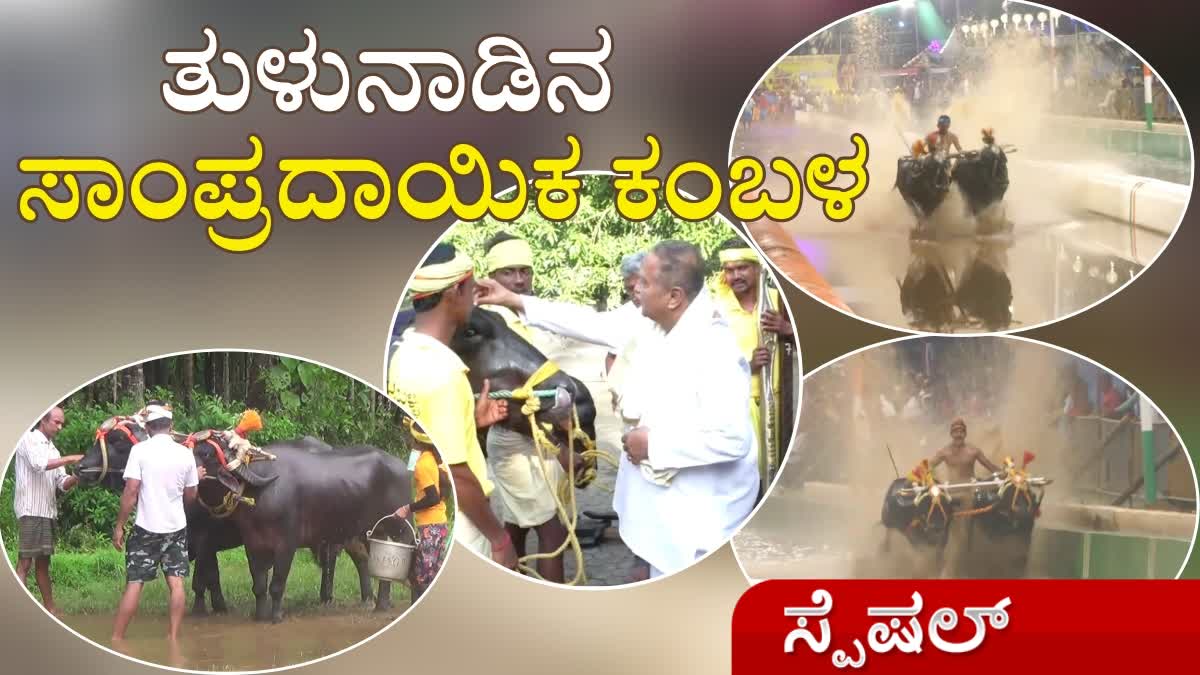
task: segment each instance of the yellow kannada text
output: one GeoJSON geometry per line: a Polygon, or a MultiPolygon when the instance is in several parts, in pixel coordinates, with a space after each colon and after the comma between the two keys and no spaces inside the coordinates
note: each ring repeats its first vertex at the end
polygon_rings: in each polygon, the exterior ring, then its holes
{"type": "MultiPolygon", "coordinates": [[[[491,217],[507,223],[521,216],[532,203],[540,215],[554,222],[567,221],[577,213],[582,182],[576,173],[583,151],[575,135],[566,135],[566,156],[533,159],[531,180],[521,165],[510,159],[501,159],[494,170],[476,146],[460,142],[450,150],[447,163],[419,162],[408,167],[394,180],[383,165],[366,158],[280,158],[276,164],[281,177],[274,207],[286,221],[335,220],[352,208],[357,217],[372,221],[382,220],[396,203],[410,218],[430,222],[451,215],[466,222],[491,217]],[[297,178],[317,175],[333,189],[325,198],[311,191],[298,195],[297,178]],[[472,202],[459,197],[457,186],[460,178],[480,181],[483,195],[472,202]],[[436,196],[414,194],[413,181],[433,177],[436,196]],[[517,186],[506,200],[494,196],[499,181],[517,186]],[[345,181],[356,176],[351,198],[345,181]],[[530,200],[530,182],[537,198],[530,200]]],[[[648,219],[662,206],[681,219],[695,221],[711,218],[725,202],[737,219],[789,221],[799,214],[805,192],[819,202],[826,218],[839,223],[852,217],[855,201],[868,187],[868,143],[857,132],[850,137],[851,151],[847,156],[814,155],[802,170],[786,158],[776,156],[766,165],[755,157],[738,157],[731,162],[727,175],[699,161],[677,163],[662,179],[653,174],[662,159],[661,144],[655,134],[644,137],[650,151],[643,157],[616,157],[611,164],[617,213],[635,223],[648,219]],[[688,175],[700,179],[706,186],[699,197],[683,192],[679,183],[688,175]],[[768,169],[782,178],[787,188],[775,196],[764,188],[768,169]]],[[[192,185],[180,167],[161,159],[140,165],[128,179],[128,200],[135,212],[152,221],[164,221],[181,215],[190,202],[192,213],[207,224],[208,240],[224,252],[245,253],[261,248],[272,234],[273,207],[265,203],[263,186],[257,175],[264,158],[263,142],[251,133],[249,156],[196,158],[192,166],[200,178],[192,185]],[[168,180],[168,195],[158,199],[146,194],[145,182],[156,175],[168,180]],[[230,221],[254,224],[251,234],[233,235],[216,223],[230,221]]],[[[58,222],[76,218],[83,210],[99,221],[116,219],[126,203],[126,182],[117,166],[105,158],[32,157],[18,161],[20,172],[38,175],[38,182],[19,193],[18,214],[27,222],[37,221],[39,210],[58,222]],[[81,177],[96,176],[84,190],[81,177]]]]}

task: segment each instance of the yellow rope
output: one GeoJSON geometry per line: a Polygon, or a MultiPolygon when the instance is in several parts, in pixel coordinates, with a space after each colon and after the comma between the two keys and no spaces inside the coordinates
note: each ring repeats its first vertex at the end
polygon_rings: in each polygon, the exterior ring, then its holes
{"type": "MultiPolygon", "coordinates": [[[[238,492],[231,491],[227,491],[223,498],[221,503],[217,506],[211,506],[201,499],[197,499],[214,518],[221,519],[227,518],[233,514],[239,504],[243,499],[242,495],[245,485],[240,483],[238,492]]],[[[245,498],[244,500],[253,507],[254,503],[254,498],[245,498]]],[[[213,476],[205,476],[205,480],[218,480],[213,476]]]]}
{"type": "MultiPolygon", "coordinates": [[[[598,459],[604,459],[616,467],[616,459],[597,449],[594,442],[581,429],[577,406],[573,404],[571,429],[568,435],[567,461],[567,475],[554,492],[556,510],[561,521],[567,529],[567,538],[554,552],[525,555],[518,560],[518,570],[544,581],[530,561],[560,557],[569,546],[576,558],[576,573],[565,585],[576,585],[587,580],[582,549],[576,532],[578,517],[575,488],[589,485],[596,477],[598,459]],[[575,442],[578,438],[585,449],[580,454],[586,465],[577,480],[575,473],[575,442]]],[[[560,370],[556,363],[548,360],[532,374],[523,386],[513,391],[511,398],[524,401],[521,411],[529,422],[540,469],[548,486],[552,483],[546,465],[548,461],[556,461],[560,450],[548,437],[547,432],[552,429],[549,424],[539,425],[534,417],[541,408],[540,398],[532,394],[536,386],[560,370]]]]}

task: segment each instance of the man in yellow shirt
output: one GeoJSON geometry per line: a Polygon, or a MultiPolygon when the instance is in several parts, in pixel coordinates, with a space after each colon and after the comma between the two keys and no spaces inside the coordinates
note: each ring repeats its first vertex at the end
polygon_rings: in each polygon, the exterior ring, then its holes
{"type": "Polygon", "coordinates": [[[436,245],[415,273],[410,286],[415,314],[414,325],[404,332],[391,357],[388,375],[388,394],[411,413],[449,465],[458,500],[455,539],[478,554],[511,569],[516,567],[517,556],[510,536],[492,512],[488,497],[494,488],[487,475],[486,461],[478,441],[477,430],[507,417],[507,401],[488,399],[489,385],[486,380],[477,403],[467,377],[467,367],[448,345],[456,331],[465,325],[474,305],[473,262],[450,244],[436,245]]]}
{"type": "Polygon", "coordinates": [[[413,451],[418,455],[413,471],[414,499],[413,504],[400,507],[395,513],[396,517],[405,519],[413,512],[417,533],[415,567],[411,598],[413,604],[429,588],[442,565],[445,543],[449,535],[447,512],[443,487],[441,459],[435,447],[429,443],[429,438],[414,426],[412,430],[418,445],[413,451]]]}
{"type": "MultiPolygon", "coordinates": [[[[525,556],[528,531],[532,528],[537,532],[539,554],[549,554],[559,549],[567,538],[567,529],[558,517],[555,495],[557,485],[565,479],[565,472],[556,458],[550,458],[543,463],[539,458],[532,438],[496,424],[488,430],[486,445],[487,462],[499,493],[503,520],[519,556],[525,556]]],[[[533,251],[525,240],[502,231],[485,242],[484,249],[489,277],[507,289],[520,295],[532,294],[533,251]]],[[[506,307],[498,305],[481,305],[484,309],[500,314],[510,328],[526,341],[537,346],[534,332],[525,322],[523,316],[506,307]]],[[[547,581],[561,583],[565,580],[564,559],[560,556],[538,559],[538,574],[547,581]]]]}
{"type": "MultiPolygon", "coordinates": [[[[762,395],[761,372],[771,359],[769,351],[762,343],[763,331],[774,333],[782,339],[793,338],[793,329],[777,289],[769,288],[767,306],[774,309],[761,308],[761,323],[759,318],[760,312],[759,282],[762,269],[758,253],[739,238],[731,238],[721,245],[718,254],[722,269],[714,293],[717,304],[735,333],[739,347],[751,365],[751,411],[758,440],[760,481],[760,491],[764,494],[772,479],[771,468],[778,468],[786,447],[768,447],[764,438],[762,418],[762,395]]],[[[777,349],[772,364],[772,388],[775,402],[774,433],[778,445],[782,445],[779,428],[781,391],[782,349],[777,349]]]]}

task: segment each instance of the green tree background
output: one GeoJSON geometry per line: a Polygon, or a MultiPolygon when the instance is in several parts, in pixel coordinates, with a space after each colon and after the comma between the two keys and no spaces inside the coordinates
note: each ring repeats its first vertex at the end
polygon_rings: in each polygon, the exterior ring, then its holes
{"type": "MultiPolygon", "coordinates": [[[[232,428],[246,408],[259,409],[264,427],[250,438],[258,446],[311,435],[336,447],[361,444],[374,446],[406,459],[413,444],[400,408],[373,389],[341,373],[303,360],[261,354],[207,352],[170,357],[141,363],[80,388],[61,403],[67,420],[54,443],[63,455],[84,454],[92,446],[98,425],[112,416],[133,414],[149,400],[159,399],[173,405],[175,428],[183,432],[232,428]]],[[[59,511],[59,548],[66,550],[92,550],[106,547],[119,509],[119,495],[101,487],[75,488],[61,499],[59,511]]],[[[9,460],[0,494],[0,530],[6,550],[15,551],[16,525],[13,507],[13,462],[9,460]]]]}
{"type": "Polygon", "coordinates": [[[608,175],[582,175],[578,212],[566,222],[558,223],[545,219],[536,210],[536,195],[531,196],[528,208],[516,221],[505,223],[489,218],[476,222],[457,223],[451,230],[447,240],[472,257],[476,264],[478,274],[485,274],[483,243],[501,229],[526,239],[534,250],[534,290],[540,297],[591,305],[601,310],[614,308],[621,303],[623,284],[619,268],[623,256],[650,248],[659,241],[673,239],[688,241],[699,246],[707,262],[710,277],[720,267],[715,261],[715,252],[721,243],[737,235],[727,222],[717,217],[695,222],[683,220],[666,210],[663,195],[659,194],[659,209],[647,221],[635,222],[624,219],[616,210],[616,192],[608,175]]]}

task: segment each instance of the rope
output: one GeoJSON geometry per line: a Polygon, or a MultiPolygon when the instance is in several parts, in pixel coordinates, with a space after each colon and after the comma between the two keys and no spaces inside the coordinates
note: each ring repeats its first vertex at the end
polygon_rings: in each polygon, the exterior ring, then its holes
{"type": "MultiPolygon", "coordinates": [[[[594,442],[581,429],[577,406],[573,404],[571,428],[568,435],[567,474],[554,491],[555,505],[559,519],[567,529],[567,538],[554,552],[525,555],[518,559],[518,570],[540,580],[545,580],[530,562],[559,557],[570,547],[575,557],[576,569],[574,577],[564,583],[571,586],[587,581],[582,549],[576,530],[578,519],[576,488],[590,484],[597,475],[597,461],[602,458],[616,467],[617,461],[609,455],[597,449],[594,442]],[[579,477],[575,476],[575,443],[578,438],[584,449],[580,454],[585,466],[579,477]]],[[[533,387],[560,371],[558,365],[548,360],[532,374],[523,386],[511,392],[511,398],[524,401],[521,412],[529,422],[540,469],[547,485],[552,485],[546,462],[556,461],[560,450],[548,437],[547,432],[553,430],[549,424],[539,425],[534,417],[541,409],[541,401],[533,387]]]]}
{"type": "MultiPolygon", "coordinates": [[[[253,506],[255,500],[252,498],[242,498],[245,487],[245,483],[239,483],[239,488],[236,492],[232,491],[227,491],[223,498],[221,503],[217,506],[212,506],[207,503],[197,495],[197,499],[201,504],[214,518],[221,519],[227,518],[233,514],[240,502],[245,501],[248,505],[253,506]]],[[[206,475],[203,480],[218,480],[217,477],[206,475]]]]}

